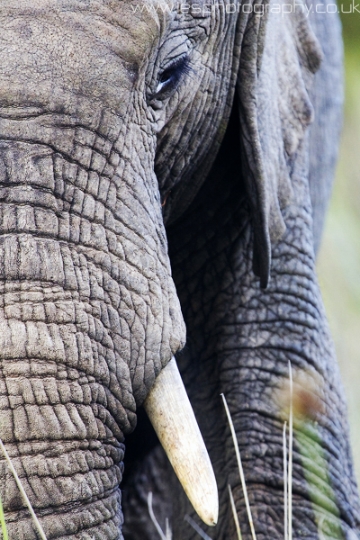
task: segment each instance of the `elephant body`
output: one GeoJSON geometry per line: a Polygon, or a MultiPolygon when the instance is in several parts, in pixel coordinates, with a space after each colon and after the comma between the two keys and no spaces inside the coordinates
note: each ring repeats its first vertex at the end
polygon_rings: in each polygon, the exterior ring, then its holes
{"type": "MultiPolygon", "coordinates": [[[[169,518],[175,540],[197,538],[183,517],[194,512],[140,408],[162,370],[175,354],[212,462],[219,489],[220,507],[218,526],[206,531],[213,540],[237,539],[226,487],[231,484],[244,538],[250,538],[237,465],[220,393],[228,399],[242,456],[257,537],[263,539],[283,538],[283,429],[286,406],[283,400],[291,363],[301,415],[295,416],[293,487],[293,538],[356,538],[360,531],[360,507],[351,459],[343,391],[316,278],[315,261],[336,161],[342,102],[340,26],[336,14],[319,13],[306,4],[205,2],[193,4],[96,0],[22,1],[5,0],[0,5],[0,82],[0,434],[49,539],[155,540],[158,536],[147,510],[147,492],[153,491],[155,512],[162,524],[169,518]]],[[[0,491],[11,539],[32,540],[38,536],[5,461],[0,461],[0,491]]]]}

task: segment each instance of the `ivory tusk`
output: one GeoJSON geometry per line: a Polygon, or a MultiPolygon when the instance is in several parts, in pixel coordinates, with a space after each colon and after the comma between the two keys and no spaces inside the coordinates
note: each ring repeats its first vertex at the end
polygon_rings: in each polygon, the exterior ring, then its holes
{"type": "Polygon", "coordinates": [[[200,518],[209,526],[216,525],[218,517],[218,495],[217,486],[212,466],[189,400],[174,358],[172,358],[168,365],[163,369],[157,378],[144,403],[144,407],[173,468],[189,499],[200,518]]]}

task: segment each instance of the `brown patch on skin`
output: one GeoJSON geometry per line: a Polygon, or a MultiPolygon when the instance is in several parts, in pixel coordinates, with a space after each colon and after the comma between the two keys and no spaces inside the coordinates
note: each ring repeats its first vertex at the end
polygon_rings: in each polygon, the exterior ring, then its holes
{"type": "Polygon", "coordinates": [[[302,388],[298,388],[296,392],[293,397],[293,404],[296,416],[300,416],[299,415],[307,417],[310,419],[315,420],[317,415],[322,412],[323,407],[321,402],[318,396],[316,396],[307,389],[302,388]]]}
{"type": "MultiPolygon", "coordinates": [[[[303,370],[293,370],[293,391],[292,402],[294,419],[316,421],[319,415],[324,414],[324,404],[321,396],[323,387],[323,382],[320,376],[316,373],[303,370]]],[[[289,379],[285,379],[282,383],[277,394],[276,400],[283,415],[287,420],[289,416],[290,400],[290,384],[289,379]]]]}

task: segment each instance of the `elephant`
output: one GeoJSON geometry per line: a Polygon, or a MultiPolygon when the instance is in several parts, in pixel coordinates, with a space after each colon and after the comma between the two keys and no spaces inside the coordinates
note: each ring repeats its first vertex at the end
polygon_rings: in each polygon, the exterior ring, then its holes
{"type": "MultiPolygon", "coordinates": [[[[0,7],[0,366],[0,435],[48,539],[153,540],[160,538],[147,509],[148,492],[153,493],[153,509],[162,527],[168,518],[174,540],[195,539],[198,533],[184,519],[185,514],[200,523],[170,464],[174,447],[191,448],[193,437],[176,430],[176,444],[169,441],[168,460],[150,422],[162,415],[155,399],[151,414],[148,404],[157,387],[173,392],[173,405],[180,417],[188,399],[175,391],[175,383],[160,383],[171,368],[180,373],[212,463],[220,505],[201,527],[212,540],[238,539],[227,492],[230,484],[244,539],[252,539],[231,436],[220,394],[227,398],[241,454],[256,535],[259,540],[286,538],[284,523],[283,437],[289,363],[294,377],[294,393],[302,414],[295,414],[292,476],[292,539],[359,539],[360,507],[350,449],[344,393],[316,277],[315,262],[334,173],[342,115],[342,51],[340,23],[330,0],[317,4],[279,0],[161,0],[2,0],[0,7]]],[[[34,540],[39,535],[4,458],[0,460],[0,491],[10,540],[34,540]]],[[[190,451],[179,465],[197,469],[204,459],[194,460],[190,451]]],[[[203,489],[203,474],[188,489],[203,489]]],[[[166,435],[179,427],[170,421],[163,430],[166,435]]]]}

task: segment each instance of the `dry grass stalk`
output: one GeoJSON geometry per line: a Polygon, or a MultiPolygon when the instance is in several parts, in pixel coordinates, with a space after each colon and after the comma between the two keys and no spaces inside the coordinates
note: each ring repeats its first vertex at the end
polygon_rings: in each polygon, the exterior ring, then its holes
{"type": "Polygon", "coordinates": [[[293,462],[293,387],[292,368],[290,360],[289,363],[289,426],[289,448],[288,471],[288,539],[292,540],[292,484],[293,462]]]}
{"type": "Polygon", "coordinates": [[[287,446],[286,435],[287,427],[287,423],[285,420],[283,428],[283,467],[284,489],[284,540],[288,540],[288,492],[287,487],[288,489],[287,468],[287,446]]]}
{"type": "Polygon", "coordinates": [[[147,500],[148,504],[148,511],[151,519],[161,539],[162,540],[172,540],[172,534],[169,525],[168,520],[166,520],[166,533],[163,532],[154,514],[152,504],[152,497],[153,495],[151,491],[150,493],[149,491],[147,500]]]}
{"type": "Polygon", "coordinates": [[[165,535],[167,539],[171,540],[172,536],[172,532],[171,531],[169,521],[167,517],[165,520],[165,535]]]}
{"type": "Polygon", "coordinates": [[[204,540],[212,540],[202,529],[190,516],[186,514],[184,518],[189,524],[199,535],[204,540]]]}
{"type": "Polygon", "coordinates": [[[227,416],[232,437],[234,445],[238,466],[242,487],[244,495],[245,503],[247,511],[250,528],[253,540],[256,540],[256,536],[250,506],[247,491],[243,469],[240,454],[239,448],[235,431],[230,412],[224,394],[221,394],[227,416]]]}
{"type": "Polygon", "coordinates": [[[230,501],[233,515],[234,520],[236,528],[238,540],[242,540],[242,538],[239,521],[233,496],[231,488],[231,487],[228,483],[228,488],[230,501]]]}
{"type": "Polygon", "coordinates": [[[4,455],[10,469],[13,475],[19,490],[29,510],[37,529],[42,540],[47,540],[46,536],[42,527],[38,519],[28,498],[21,482],[14,467],[9,455],[1,439],[0,440],[0,447],[4,455]]]}

